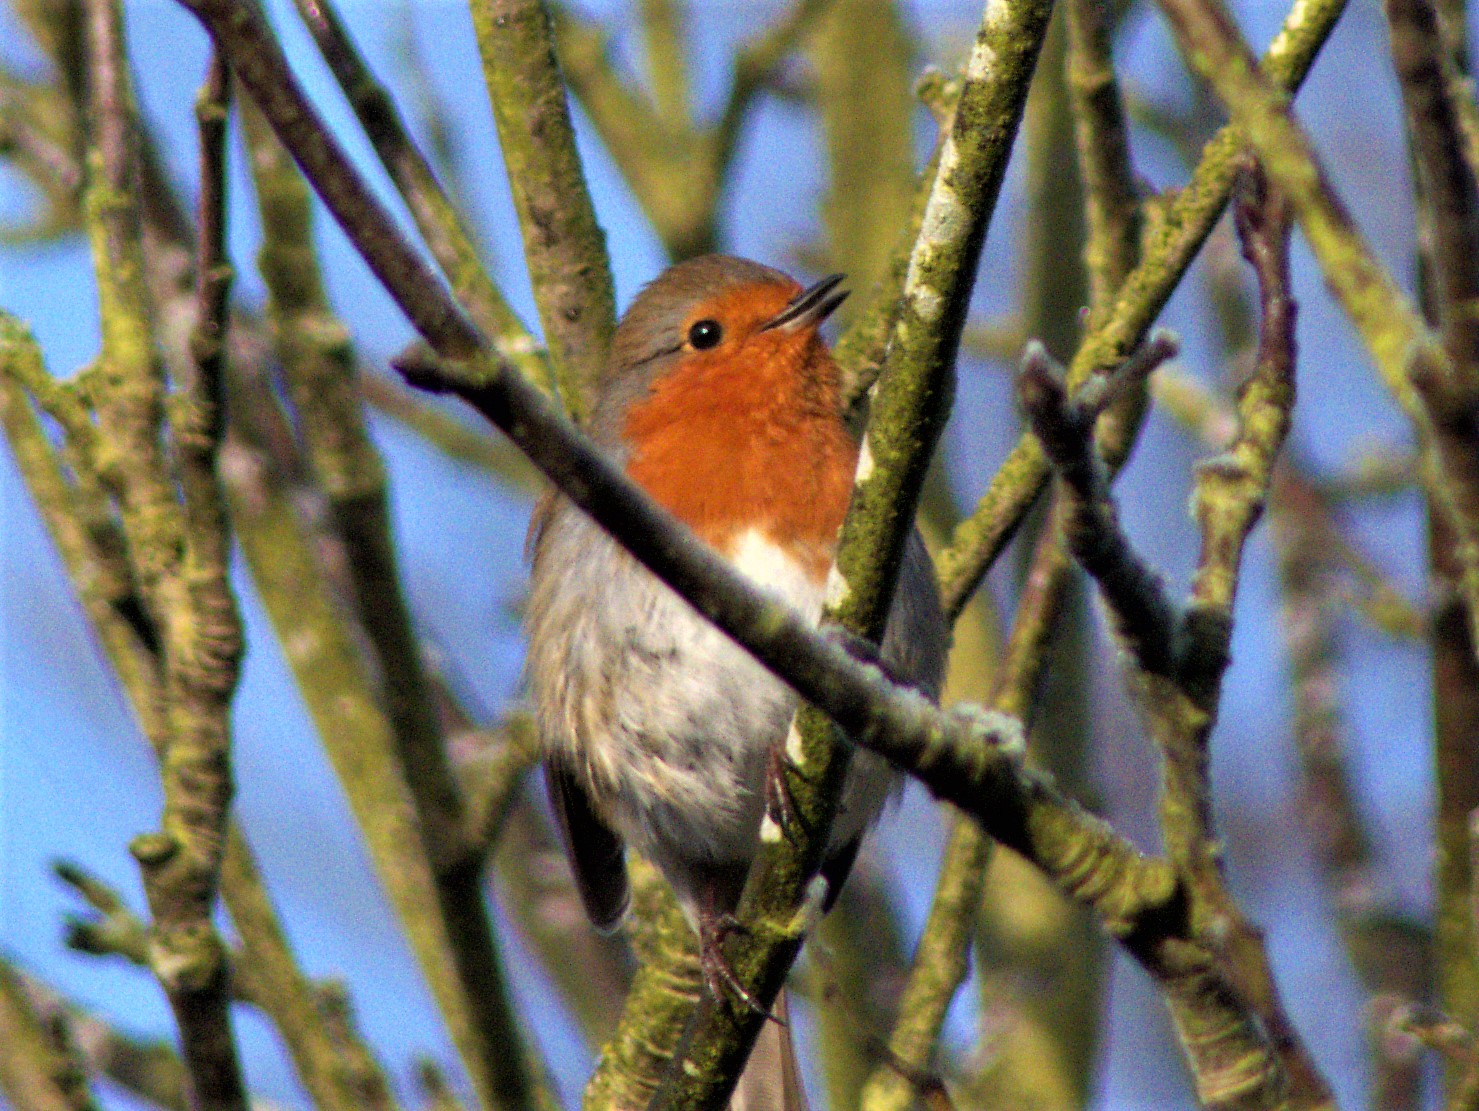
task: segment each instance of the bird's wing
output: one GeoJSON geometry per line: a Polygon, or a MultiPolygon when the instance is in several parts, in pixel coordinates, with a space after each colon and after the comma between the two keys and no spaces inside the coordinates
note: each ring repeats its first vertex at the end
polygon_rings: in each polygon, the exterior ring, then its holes
{"type": "Polygon", "coordinates": [[[557,818],[582,902],[593,925],[602,932],[612,931],[619,925],[630,903],[623,840],[597,813],[583,784],[559,757],[551,755],[545,759],[545,777],[550,802],[557,818]]]}

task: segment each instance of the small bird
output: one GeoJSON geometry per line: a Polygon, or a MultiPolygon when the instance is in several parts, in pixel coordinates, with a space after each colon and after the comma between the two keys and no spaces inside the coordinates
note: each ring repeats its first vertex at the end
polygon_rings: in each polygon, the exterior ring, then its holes
{"type": "MultiPolygon", "coordinates": [[[[628,844],[662,870],[699,934],[706,981],[712,993],[728,978],[720,944],[759,846],[759,828],[796,701],[794,693],[641,566],[570,502],[551,492],[536,510],[530,533],[532,562],[526,669],[544,754],[547,787],[588,916],[603,931],[617,927],[629,902],[623,847],[628,844]]],[[[805,288],[782,272],[751,261],[715,254],[676,264],[643,289],[617,326],[609,367],[598,381],[587,431],[631,479],[758,586],[818,622],[828,573],[857,468],[860,447],[844,421],[840,371],[818,330],[846,296],[839,274],[805,288]]],[[[908,543],[879,661],[892,676],[936,697],[943,675],[947,635],[928,554],[916,533],[908,543]]],[[[831,903],[851,867],[864,831],[878,815],[899,778],[880,758],[860,750],[852,761],[823,870],[831,903]]]]}

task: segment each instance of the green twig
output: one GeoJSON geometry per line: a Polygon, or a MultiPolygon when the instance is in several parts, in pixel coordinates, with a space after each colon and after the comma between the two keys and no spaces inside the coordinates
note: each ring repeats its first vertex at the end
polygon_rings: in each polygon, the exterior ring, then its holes
{"type": "Polygon", "coordinates": [[[85,1077],[68,1054],[61,1049],[27,996],[19,976],[4,959],[0,957],[0,1096],[19,1111],[90,1111],[94,1108],[85,1077]]]}
{"type": "MultiPolygon", "coordinates": [[[[1431,0],[1387,0],[1385,7],[1391,33],[1391,51],[1405,106],[1409,149],[1415,177],[1424,318],[1438,330],[1453,368],[1449,415],[1436,408],[1438,458],[1452,460],[1479,449],[1471,417],[1479,399],[1479,321],[1473,310],[1479,295],[1479,201],[1475,165],[1466,151],[1461,119],[1464,108],[1473,109],[1472,93],[1459,87],[1463,46],[1449,42],[1431,0]]],[[[1479,500],[1464,497],[1457,481],[1446,492],[1429,490],[1429,561],[1437,603],[1432,629],[1437,805],[1436,975],[1439,1004],[1452,1015],[1473,1016],[1479,1006],[1479,966],[1475,953],[1475,923],[1469,908],[1474,882],[1469,823],[1479,800],[1479,772],[1471,745],[1462,739],[1479,725],[1479,670],[1473,665],[1479,641],[1479,596],[1473,589],[1479,522],[1472,514],[1479,500]],[[1445,519],[1445,509],[1457,511],[1455,519],[1445,519]],[[1467,624],[1462,620],[1465,603],[1470,612],[1467,624]]],[[[1479,1072],[1447,1064],[1445,1073],[1451,1106],[1471,1106],[1479,1097],[1479,1072]]]]}
{"type": "MultiPolygon", "coordinates": [[[[246,1108],[246,1098],[229,1017],[224,947],[212,923],[231,792],[228,709],[241,649],[241,629],[227,580],[227,530],[214,487],[215,430],[210,421],[176,428],[177,470],[160,450],[165,390],[155,353],[133,188],[137,163],[138,131],[126,67],[120,10],[105,0],[92,0],[87,7],[87,43],[93,127],[89,142],[87,206],[102,317],[103,349],[93,388],[106,457],[99,457],[105,480],[117,493],[125,537],[147,611],[160,640],[167,722],[160,766],[165,798],[160,832],[139,836],[130,847],[140,865],[153,919],[149,959],[175,1011],[195,1098],[206,1108],[246,1108]],[[183,506],[174,495],[177,480],[184,497],[183,506]]],[[[212,356],[203,342],[194,384],[181,393],[181,405],[197,414],[207,407],[212,356]]],[[[214,262],[202,283],[221,282],[219,244],[202,240],[201,254],[214,262]]],[[[214,305],[216,294],[206,291],[198,303],[214,305]]],[[[200,335],[219,322],[200,319],[200,335]]]]}
{"type": "Polygon", "coordinates": [[[1380,375],[1414,422],[1421,441],[1431,448],[1435,467],[1433,492],[1452,527],[1472,637],[1479,628],[1479,451],[1475,451],[1471,415],[1479,393],[1479,376],[1471,367],[1454,363],[1363,239],[1326,178],[1308,140],[1288,111],[1287,98],[1260,73],[1245,42],[1218,0],[1160,0],[1190,66],[1209,80],[1265,165],[1272,181],[1287,192],[1301,227],[1335,295],[1366,346],[1380,375]]]}
{"type": "Polygon", "coordinates": [[[396,569],[384,468],[367,430],[355,383],[355,362],[347,330],[332,312],[322,285],[311,233],[310,193],[257,112],[244,115],[264,232],[260,262],[269,293],[267,313],[274,344],[283,367],[310,469],[327,495],[336,530],[345,545],[355,611],[377,655],[384,686],[384,705],[395,742],[399,768],[411,793],[422,844],[430,857],[446,938],[452,949],[461,995],[488,1081],[505,1106],[527,1106],[533,1086],[479,883],[479,870],[469,857],[462,798],[449,762],[421,652],[396,569]]]}
{"type": "Polygon", "coordinates": [[[935,791],[978,816],[1001,841],[1017,848],[1099,913],[1114,934],[1138,939],[1133,951],[1149,960],[1142,940],[1165,935],[1151,927],[1176,895],[1169,874],[1062,797],[1048,777],[1020,766],[1020,731],[1010,719],[967,713],[944,715],[912,692],[903,691],[749,587],[740,575],[685,534],[572,429],[522,377],[497,364],[436,283],[427,283],[394,228],[331,141],[300,123],[312,116],[275,56],[251,55],[256,46],[250,20],[225,20],[213,4],[206,11],[242,82],[261,82],[270,73],[276,82],[255,92],[279,134],[301,160],[358,247],[377,260],[404,259],[407,267],[377,267],[388,289],[445,360],[482,352],[474,377],[426,379],[462,393],[511,436],[561,490],[618,538],[633,554],[813,703],[825,709],[857,740],[917,774],[935,791]],[[250,55],[237,66],[233,49],[245,49],[250,55]]]}
{"type": "Polygon", "coordinates": [[[31,975],[15,972],[22,992],[37,1015],[54,1032],[56,1042],[88,1078],[106,1078],[151,1105],[171,1111],[187,1111],[187,1079],[179,1057],[164,1041],[139,1041],[125,1035],[98,1016],[83,1009],[31,975]]]}

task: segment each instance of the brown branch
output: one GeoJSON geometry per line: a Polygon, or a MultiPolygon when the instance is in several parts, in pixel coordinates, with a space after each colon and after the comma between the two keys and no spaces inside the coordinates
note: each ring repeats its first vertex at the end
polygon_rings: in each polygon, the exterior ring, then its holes
{"type": "MultiPolygon", "coordinates": [[[[1454,53],[1431,0],[1386,0],[1392,55],[1406,109],[1407,133],[1415,176],[1424,317],[1439,330],[1453,373],[1416,383],[1433,413],[1436,453],[1449,478],[1445,489],[1429,490],[1429,562],[1436,602],[1432,634],[1437,811],[1436,974],[1439,1004],[1449,1013],[1469,1020],[1479,1006],[1479,961],[1475,954],[1476,926],[1468,905],[1474,885],[1469,820],[1479,801],[1479,764],[1471,741],[1479,722],[1479,592],[1474,586],[1479,504],[1479,328],[1479,196],[1460,118],[1461,104],[1473,112],[1472,93],[1461,88],[1454,53]]],[[[1473,1106],[1479,1099],[1479,1066],[1466,1069],[1445,1065],[1450,1106],[1473,1106]]]]}
{"type": "Polygon", "coordinates": [[[271,122],[306,176],[316,184],[327,207],[355,241],[372,270],[388,288],[401,288],[405,297],[400,306],[420,332],[441,336],[441,354],[451,359],[463,358],[478,350],[483,338],[447,295],[446,291],[419,254],[394,230],[396,225],[362,179],[352,170],[349,159],[302,93],[273,34],[257,10],[225,0],[179,0],[206,25],[239,82],[271,122]]]}
{"type": "MultiPolygon", "coordinates": [[[[483,384],[454,383],[512,436],[568,495],[621,538],[648,565],[845,727],[850,735],[919,773],[937,792],[973,810],[991,831],[1045,868],[1078,897],[1090,902],[1138,957],[1184,999],[1226,996],[1212,969],[1181,963],[1176,945],[1187,925],[1176,910],[1179,900],[1167,874],[1060,797],[1048,778],[1020,766],[1015,755],[1018,736],[1009,719],[940,714],[911,692],[897,690],[882,677],[759,596],[652,505],[508,369],[485,362],[483,384]]],[[[444,331],[429,326],[427,338],[446,355],[456,355],[466,332],[455,322],[444,331]]],[[[398,298],[407,298],[414,274],[388,274],[387,285],[398,298]]],[[[457,319],[431,305],[419,319],[433,322],[457,319]]],[[[299,138],[292,127],[280,127],[291,142],[299,138]]],[[[361,229],[347,221],[356,242],[361,229]]]]}
{"type": "MultiPolygon", "coordinates": [[[[396,567],[384,466],[368,432],[355,383],[356,365],[346,328],[330,309],[312,242],[311,194],[258,114],[251,110],[244,115],[264,234],[261,267],[269,292],[267,319],[284,371],[308,465],[327,497],[336,537],[341,541],[353,608],[379,663],[385,715],[392,731],[399,770],[411,792],[421,843],[430,859],[440,913],[467,1015],[452,1021],[464,1046],[470,1043],[464,1020],[481,1042],[477,1051],[490,1084],[514,1107],[526,1104],[534,1085],[527,1073],[519,1034],[479,881],[479,870],[465,837],[464,801],[450,765],[420,647],[396,567]]],[[[449,986],[438,993],[447,1006],[449,986]]]]}
{"type": "Polygon", "coordinates": [[[86,10],[88,63],[94,126],[89,162],[94,247],[103,322],[103,354],[99,365],[98,412],[104,441],[116,456],[105,473],[118,492],[129,553],[163,649],[163,687],[168,727],[161,763],[165,799],[161,831],[136,838],[130,848],[140,865],[153,919],[149,960],[175,1012],[195,1096],[204,1108],[246,1108],[246,1098],[230,1024],[223,947],[212,923],[231,789],[227,709],[236,678],[242,637],[226,577],[224,527],[209,465],[215,445],[209,436],[179,439],[179,474],[174,475],[159,446],[165,387],[154,358],[135,191],[138,133],[126,66],[121,11],[106,0],[90,0],[86,10]],[[184,494],[183,508],[174,496],[177,476],[184,494]]]}
{"type": "MultiPolygon", "coordinates": [[[[1160,676],[1172,676],[1178,650],[1170,634],[1179,621],[1158,577],[1137,557],[1120,528],[1108,491],[1108,476],[1094,444],[1094,423],[1104,406],[1104,389],[1084,389],[1070,399],[1062,373],[1039,343],[1029,343],[1018,378],[1017,399],[1061,481],[1061,489],[1071,499],[1065,507],[1065,535],[1072,553],[1101,586],[1117,621],[1118,630],[1143,671],[1160,676]]],[[[1113,379],[1095,379],[1113,392],[1137,387],[1155,368],[1175,354],[1178,346],[1164,335],[1113,379]]]]}
{"type": "Polygon", "coordinates": [[[1240,230],[1261,285],[1264,313],[1259,365],[1239,399],[1240,432],[1231,449],[1199,469],[1195,500],[1204,543],[1190,603],[1183,618],[1173,610],[1150,571],[1140,563],[1117,528],[1092,448],[1092,420],[1079,413],[1043,360],[1026,362],[1026,409],[1066,491],[1073,491],[1068,528],[1073,551],[1098,581],[1137,666],[1137,694],[1165,758],[1161,827],[1171,861],[1184,885],[1191,961],[1166,963],[1167,949],[1146,956],[1157,972],[1193,1067],[1200,1097],[1209,1107],[1251,1107],[1286,1100],[1299,1107],[1328,1107],[1332,1097],[1280,1005],[1260,936],[1232,902],[1224,884],[1211,811],[1208,742],[1216,715],[1231,629],[1231,607],[1244,540],[1260,514],[1293,403],[1293,313],[1287,297],[1287,210],[1277,195],[1253,192],[1240,201],[1240,230]]]}

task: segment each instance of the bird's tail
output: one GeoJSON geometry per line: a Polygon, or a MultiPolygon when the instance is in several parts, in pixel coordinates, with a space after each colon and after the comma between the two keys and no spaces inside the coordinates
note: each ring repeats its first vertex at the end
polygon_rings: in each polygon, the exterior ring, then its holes
{"type": "Polygon", "coordinates": [[[777,1021],[765,1021],[730,1103],[728,1111],[809,1111],[792,1036],[787,992],[783,989],[776,999],[774,1010],[777,1021]]]}

